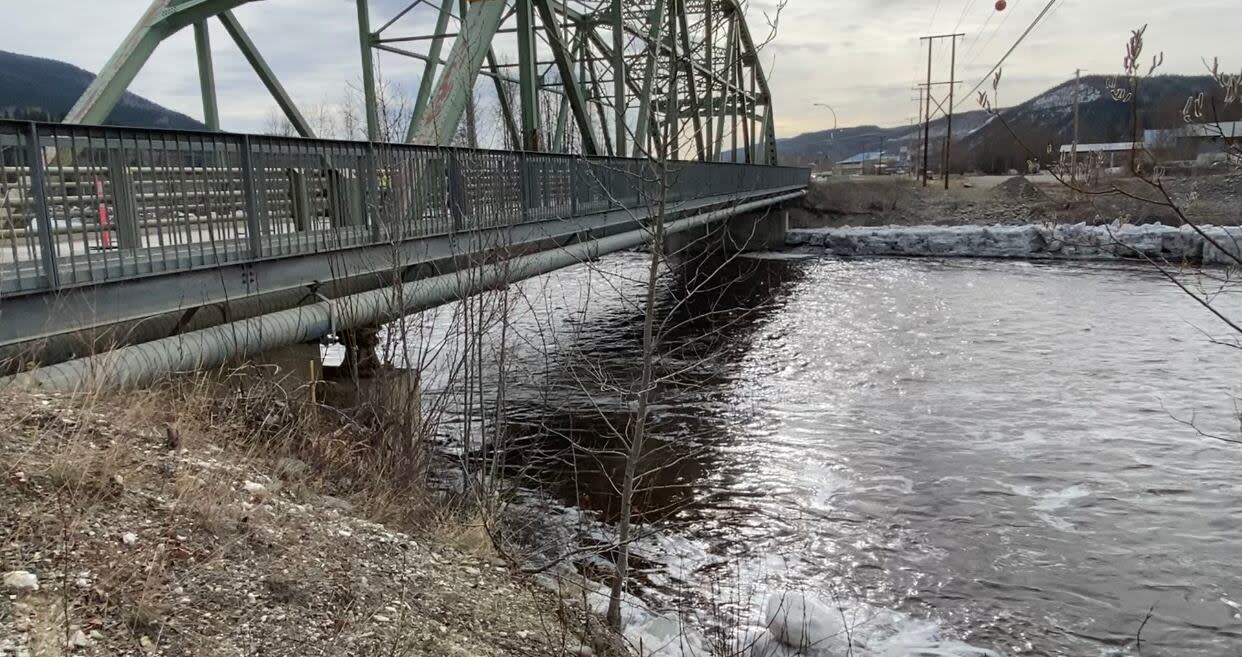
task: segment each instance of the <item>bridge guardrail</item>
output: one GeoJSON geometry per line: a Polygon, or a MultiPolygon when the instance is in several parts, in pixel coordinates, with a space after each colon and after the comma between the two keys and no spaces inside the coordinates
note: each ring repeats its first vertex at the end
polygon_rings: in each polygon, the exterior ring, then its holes
{"type": "MultiPolygon", "coordinates": [[[[102,283],[126,278],[299,255],[643,206],[657,199],[656,170],[645,160],[195,132],[0,121],[0,294],[11,295],[102,283]]],[[[806,184],[807,169],[726,163],[676,162],[669,168],[669,202],[726,195],[741,196],[806,184]]]]}

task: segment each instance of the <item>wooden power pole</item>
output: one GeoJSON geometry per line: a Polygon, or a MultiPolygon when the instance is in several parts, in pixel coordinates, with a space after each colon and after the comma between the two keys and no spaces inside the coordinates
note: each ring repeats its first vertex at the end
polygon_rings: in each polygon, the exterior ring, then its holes
{"type": "Polygon", "coordinates": [[[923,148],[923,142],[924,136],[921,128],[924,122],[924,105],[925,101],[924,92],[925,87],[917,85],[911,89],[918,91],[917,103],[918,117],[912,124],[918,143],[917,147],[911,150],[910,155],[910,167],[915,180],[918,180],[920,176],[919,164],[918,160],[923,148]]]}
{"type": "Polygon", "coordinates": [[[952,117],[955,85],[956,47],[957,39],[966,35],[963,33],[935,35],[921,37],[920,41],[928,41],[927,89],[926,110],[924,127],[923,162],[923,187],[928,186],[929,178],[929,163],[931,108],[933,88],[932,76],[933,64],[933,46],[936,41],[943,39],[952,39],[951,78],[949,82],[949,102],[947,112],[939,101],[935,101],[948,118],[948,133],[944,157],[944,186],[948,190],[948,168],[952,134],[952,117]]]}
{"type": "Polygon", "coordinates": [[[1071,184],[1076,183],[1076,176],[1078,164],[1079,126],[1079,111],[1081,92],[1081,75],[1082,69],[1077,69],[1075,76],[1075,90],[1073,120],[1073,143],[1071,151],[1071,184]]]}
{"type": "Polygon", "coordinates": [[[951,58],[949,90],[949,107],[947,119],[947,128],[945,144],[944,169],[943,173],[945,190],[949,190],[949,179],[953,136],[952,132],[956,81],[955,75],[956,61],[956,50],[957,38],[965,35],[955,34],[951,36],[951,58]]]}

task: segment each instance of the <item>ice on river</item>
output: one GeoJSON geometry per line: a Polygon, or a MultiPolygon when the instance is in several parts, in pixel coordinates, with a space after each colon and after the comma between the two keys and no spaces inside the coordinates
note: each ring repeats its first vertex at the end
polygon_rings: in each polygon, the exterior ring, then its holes
{"type": "Polygon", "coordinates": [[[1069,225],[994,225],[853,227],[791,230],[785,235],[788,246],[823,247],[830,254],[846,256],[905,256],[1092,259],[1154,259],[1173,262],[1190,261],[1208,264],[1235,264],[1242,254],[1242,227],[1189,226],[1173,227],[1160,224],[1131,224],[1091,225],[1080,223],[1069,225]]]}

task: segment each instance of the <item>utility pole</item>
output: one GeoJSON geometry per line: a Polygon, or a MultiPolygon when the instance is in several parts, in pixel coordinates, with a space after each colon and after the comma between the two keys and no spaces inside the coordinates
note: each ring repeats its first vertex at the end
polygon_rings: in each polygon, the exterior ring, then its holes
{"type": "Polygon", "coordinates": [[[926,37],[928,44],[927,91],[925,113],[924,114],[923,151],[922,155],[923,163],[923,169],[922,179],[923,187],[928,187],[929,155],[929,145],[931,114],[931,86],[932,64],[932,49],[934,42],[934,38],[926,37]]]}
{"type": "Polygon", "coordinates": [[[918,161],[919,154],[923,147],[923,134],[918,128],[923,124],[924,110],[924,87],[917,85],[911,89],[919,92],[917,99],[917,104],[918,117],[912,124],[913,134],[917,135],[918,143],[916,147],[910,151],[910,164],[912,175],[916,181],[920,175],[918,161]]]}
{"type": "Polygon", "coordinates": [[[1079,124],[1079,110],[1081,91],[1081,76],[1082,68],[1076,69],[1075,80],[1075,92],[1073,122],[1073,145],[1071,151],[1071,184],[1076,183],[1076,176],[1078,165],[1079,124]]]}
{"type": "MultiPolygon", "coordinates": [[[[927,89],[926,112],[924,127],[923,174],[923,187],[928,186],[929,178],[929,162],[930,140],[931,107],[933,82],[932,81],[933,59],[933,46],[936,41],[944,39],[952,39],[953,47],[953,56],[952,65],[955,78],[956,50],[957,39],[965,36],[964,32],[955,34],[945,34],[920,37],[920,41],[928,41],[927,89]]],[[[949,131],[951,140],[951,130],[953,95],[955,87],[955,79],[948,82],[950,88],[949,103],[949,108],[946,114],[949,118],[949,131]]],[[[945,171],[945,188],[948,189],[948,148],[946,148],[945,171]]],[[[944,111],[938,100],[937,104],[944,111]]]]}
{"type": "MultiPolygon", "coordinates": [[[[930,84],[920,83],[920,87],[927,90],[928,114],[925,125],[929,126],[932,118],[931,111],[931,104],[934,103],[936,108],[940,111],[941,115],[948,117],[951,111],[947,103],[951,100],[953,93],[944,96],[944,102],[932,95],[934,88],[947,85],[953,87],[964,83],[955,80],[951,81],[934,82],[930,84]]],[[[924,175],[924,186],[926,186],[931,175],[927,169],[928,154],[930,151],[929,134],[925,130],[924,159],[925,168],[924,175]]],[[[942,144],[942,152],[936,156],[947,166],[946,148],[942,144]]]]}
{"type": "MultiPolygon", "coordinates": [[[[914,165],[914,151],[911,149],[908,134],[905,143],[905,154],[906,156],[903,161],[903,165],[907,160],[911,169],[911,175],[917,176],[917,170],[914,165]]],[[[922,117],[911,117],[910,122],[911,129],[915,129],[919,123],[918,119],[922,117]]],[[[899,150],[899,155],[901,154],[899,150]]]]}
{"type": "Polygon", "coordinates": [[[951,69],[949,88],[949,108],[947,122],[944,169],[944,186],[945,190],[949,190],[949,180],[952,145],[952,127],[955,97],[955,88],[956,46],[958,37],[963,35],[952,35],[951,48],[951,69]]]}

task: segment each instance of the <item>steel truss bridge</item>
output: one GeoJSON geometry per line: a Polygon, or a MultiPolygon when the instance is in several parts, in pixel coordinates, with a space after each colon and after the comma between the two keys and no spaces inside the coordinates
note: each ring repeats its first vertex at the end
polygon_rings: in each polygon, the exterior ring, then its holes
{"type": "Polygon", "coordinates": [[[191,368],[384,321],[413,311],[615,251],[650,242],[650,221],[662,210],[671,234],[794,200],[807,186],[807,170],[777,166],[771,98],[751,33],[737,0],[556,1],[552,0],[420,0],[393,6],[377,30],[368,0],[357,0],[367,141],[320,140],[231,10],[257,0],[156,0],[61,124],[0,121],[0,355],[10,373],[41,363],[34,376],[46,384],[74,388],[96,375],[102,356],[82,357],[109,348],[110,383],[136,383],[162,372],[191,368]],[[183,28],[194,31],[207,132],[121,128],[102,125],[158,44],[183,28]],[[207,24],[217,18],[257,73],[301,138],[222,133],[207,24]],[[423,77],[408,122],[394,126],[374,77],[376,52],[413,57],[423,63],[423,77]],[[475,149],[477,88],[490,89],[501,113],[507,150],[475,149]],[[410,35],[398,30],[407,22],[433,22],[434,32],[410,35]]]}
{"type": "MultiPolygon", "coordinates": [[[[771,94],[741,0],[403,0],[399,3],[356,0],[368,140],[451,145],[462,129],[472,134],[477,123],[473,103],[479,78],[489,81],[501,108],[509,147],[520,150],[643,157],[667,147],[669,157],[713,162],[725,155],[733,162],[776,164],[775,131],[771,94]],[[414,58],[424,65],[413,110],[406,126],[393,126],[390,119],[377,92],[375,59],[378,53],[414,58]],[[390,10],[377,29],[370,5],[384,3],[390,10]],[[434,22],[431,33],[418,28],[434,22]]],[[[182,29],[194,30],[204,114],[209,129],[219,129],[220,117],[207,21],[217,18],[301,137],[315,137],[315,131],[232,11],[239,6],[263,0],[156,0],[69,114],[68,123],[102,124],[160,43],[182,29]]]]}

